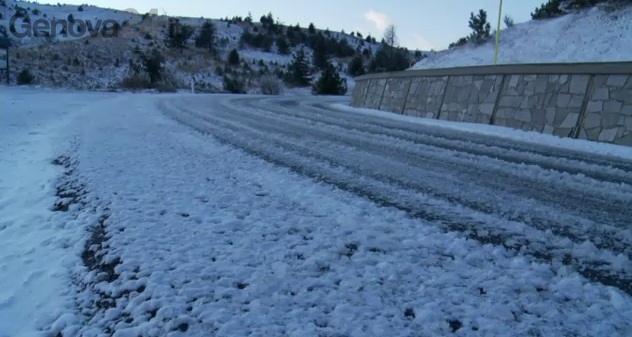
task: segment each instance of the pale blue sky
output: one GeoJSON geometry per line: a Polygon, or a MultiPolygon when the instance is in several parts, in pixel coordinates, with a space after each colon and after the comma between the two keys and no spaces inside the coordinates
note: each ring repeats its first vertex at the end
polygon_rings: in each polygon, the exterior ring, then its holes
{"type": "MultiPolygon", "coordinates": [[[[146,13],[155,7],[161,15],[164,8],[168,15],[215,18],[238,15],[245,16],[250,11],[257,22],[261,15],[271,12],[283,22],[287,24],[299,24],[303,27],[312,22],[319,28],[328,28],[332,30],[359,31],[365,36],[369,33],[374,36],[381,38],[384,24],[391,23],[396,26],[400,43],[411,49],[445,49],[448,44],[469,33],[468,22],[470,12],[476,12],[482,8],[488,12],[488,19],[495,28],[497,19],[499,0],[350,0],[185,0],[179,2],[163,0],[90,0],[91,5],[121,9],[134,8],[140,13],[146,13]]],[[[509,14],[517,22],[523,22],[530,19],[530,13],[546,0],[503,0],[503,14],[509,14]]],[[[86,3],[86,0],[73,1],[61,1],[71,4],[86,3]]]]}

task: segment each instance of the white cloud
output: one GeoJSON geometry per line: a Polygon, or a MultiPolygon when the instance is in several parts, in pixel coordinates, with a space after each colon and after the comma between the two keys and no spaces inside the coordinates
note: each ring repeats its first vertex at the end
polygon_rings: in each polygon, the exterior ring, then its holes
{"type": "Polygon", "coordinates": [[[433,49],[436,49],[436,46],[432,43],[420,35],[418,34],[413,35],[414,47],[419,49],[420,50],[429,51],[433,49]]]}
{"type": "Polygon", "coordinates": [[[379,12],[375,11],[371,9],[372,10],[370,10],[364,14],[365,19],[372,22],[375,26],[375,27],[381,31],[384,31],[388,26],[391,22],[391,21],[390,17],[386,14],[379,12]]]}

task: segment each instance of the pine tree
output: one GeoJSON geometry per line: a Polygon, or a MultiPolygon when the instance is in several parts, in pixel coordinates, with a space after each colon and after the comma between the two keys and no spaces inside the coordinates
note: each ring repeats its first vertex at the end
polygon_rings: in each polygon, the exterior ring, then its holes
{"type": "Polygon", "coordinates": [[[295,53],[292,62],[288,66],[289,71],[286,79],[288,83],[298,86],[309,86],[311,81],[311,73],[310,69],[305,52],[303,48],[295,53]]]}
{"type": "Polygon", "coordinates": [[[350,62],[348,66],[348,74],[355,77],[355,76],[359,76],[365,74],[365,69],[363,59],[363,57],[359,55],[356,55],[350,62]]]}
{"type": "Polygon", "coordinates": [[[333,64],[329,63],[328,64],[325,69],[314,85],[312,89],[312,93],[316,95],[342,95],[346,94],[348,88],[347,87],[346,79],[341,78],[339,72],[335,68],[333,64]]]}
{"type": "Polygon", "coordinates": [[[323,36],[319,36],[318,40],[315,45],[313,49],[313,58],[312,60],[313,66],[319,69],[325,69],[328,64],[327,51],[327,47],[325,42],[325,38],[323,36]]]}
{"type": "Polygon", "coordinates": [[[277,50],[279,54],[286,55],[290,54],[290,47],[288,41],[283,37],[279,37],[276,42],[277,50]]]}
{"type": "Polygon", "coordinates": [[[474,43],[478,45],[484,43],[489,39],[490,35],[491,27],[487,20],[487,13],[482,8],[477,15],[471,14],[469,22],[469,26],[473,31],[470,38],[474,43]]]}
{"type": "Polygon", "coordinates": [[[198,48],[204,48],[209,50],[207,51],[213,51],[215,44],[215,35],[216,29],[213,23],[209,20],[204,23],[199,34],[198,35],[195,40],[195,46],[198,48]]]}
{"type": "Polygon", "coordinates": [[[308,33],[311,34],[315,34],[316,32],[315,27],[313,23],[310,23],[308,27],[308,33]]]}
{"type": "Polygon", "coordinates": [[[141,55],[142,66],[144,71],[149,75],[151,84],[153,85],[162,79],[162,75],[164,68],[163,64],[165,60],[163,56],[157,50],[153,50],[150,55],[141,55]]]}
{"type": "Polygon", "coordinates": [[[229,54],[228,57],[228,63],[233,66],[235,66],[239,64],[240,60],[240,56],[237,50],[236,49],[232,49],[229,54]]]}
{"type": "Polygon", "coordinates": [[[169,31],[168,35],[167,40],[168,45],[172,48],[178,48],[181,54],[188,40],[191,36],[193,32],[192,28],[186,25],[181,24],[178,19],[174,20],[170,20],[169,25],[169,31]]]}
{"type": "Polygon", "coordinates": [[[378,49],[368,65],[369,72],[399,71],[404,70],[409,67],[409,54],[406,50],[399,48],[395,48],[393,54],[391,55],[391,50],[387,45],[383,44],[378,49]]]}

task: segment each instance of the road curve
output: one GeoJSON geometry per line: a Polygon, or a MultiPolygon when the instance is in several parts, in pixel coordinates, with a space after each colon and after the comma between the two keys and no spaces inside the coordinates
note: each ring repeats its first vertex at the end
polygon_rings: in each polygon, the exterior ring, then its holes
{"type": "Polygon", "coordinates": [[[219,141],[318,181],[368,199],[380,206],[392,207],[447,231],[455,231],[486,244],[499,245],[535,261],[570,266],[591,281],[616,287],[632,295],[632,189],[632,161],[565,150],[522,142],[410,123],[334,109],[332,103],[345,102],[346,98],[233,96],[174,96],[159,102],[159,108],[171,118],[200,132],[211,135],[219,141]]]}

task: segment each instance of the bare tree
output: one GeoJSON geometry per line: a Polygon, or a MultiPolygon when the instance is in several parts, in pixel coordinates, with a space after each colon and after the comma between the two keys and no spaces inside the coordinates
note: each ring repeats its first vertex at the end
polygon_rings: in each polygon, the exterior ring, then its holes
{"type": "Polygon", "coordinates": [[[391,59],[393,58],[395,47],[397,46],[398,42],[396,27],[392,24],[391,24],[385,29],[384,36],[383,34],[384,43],[389,46],[391,59]]]}
{"type": "Polygon", "coordinates": [[[393,48],[397,46],[398,42],[396,27],[392,24],[386,28],[383,36],[385,43],[389,46],[393,48]]]}

